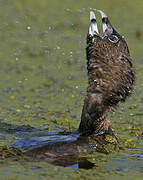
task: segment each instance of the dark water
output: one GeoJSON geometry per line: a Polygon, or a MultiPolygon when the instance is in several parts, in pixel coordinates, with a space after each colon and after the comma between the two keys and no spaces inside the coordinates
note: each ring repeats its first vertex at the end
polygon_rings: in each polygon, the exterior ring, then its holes
{"type": "MultiPolygon", "coordinates": [[[[18,139],[32,137],[46,137],[61,133],[60,137],[68,132],[76,130],[79,124],[81,111],[87,83],[85,52],[85,39],[89,23],[89,14],[90,8],[102,9],[108,16],[120,34],[124,35],[128,43],[137,73],[135,92],[116,112],[111,115],[113,124],[120,138],[121,150],[107,155],[102,153],[93,152],[82,157],[74,164],[68,168],[53,165],[43,161],[32,161],[23,159],[16,161],[9,158],[2,158],[0,161],[0,179],[60,179],[139,179],[143,179],[143,127],[142,123],[143,115],[142,111],[143,107],[143,93],[142,89],[143,85],[143,55],[143,26],[142,21],[143,11],[143,2],[140,0],[133,1],[125,0],[127,1],[120,0],[116,2],[112,0],[108,1],[103,0],[97,1],[88,1],[84,0],[80,1],[68,0],[59,1],[55,0],[44,0],[40,1],[36,0],[17,0],[13,1],[9,0],[0,0],[0,75],[1,75],[0,88],[0,147],[9,146],[18,139]]],[[[96,15],[99,22],[100,20],[100,15],[96,15]]]]}

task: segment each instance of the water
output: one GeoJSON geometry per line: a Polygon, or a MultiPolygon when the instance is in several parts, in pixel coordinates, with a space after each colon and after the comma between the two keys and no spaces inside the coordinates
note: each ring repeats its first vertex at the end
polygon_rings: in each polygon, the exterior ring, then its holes
{"type": "MultiPolygon", "coordinates": [[[[79,124],[83,101],[87,84],[87,76],[85,54],[85,39],[89,23],[89,9],[94,8],[103,10],[109,17],[112,23],[120,33],[124,36],[128,43],[132,57],[133,57],[137,75],[136,82],[135,92],[115,113],[111,114],[113,124],[119,135],[121,150],[107,155],[102,153],[96,153],[87,154],[82,164],[87,165],[86,170],[81,165],[81,160],[71,167],[66,167],[56,166],[43,161],[32,161],[23,159],[16,161],[11,158],[4,158],[0,160],[0,179],[84,179],[121,179],[143,179],[143,158],[143,133],[142,116],[143,98],[142,86],[143,82],[142,75],[143,63],[142,52],[143,36],[137,36],[137,32],[143,32],[142,17],[143,2],[139,0],[135,2],[127,0],[126,1],[120,0],[115,3],[113,0],[107,1],[103,0],[97,1],[88,1],[84,0],[80,1],[67,0],[59,1],[44,0],[40,1],[36,0],[17,0],[13,1],[9,0],[0,0],[0,73],[1,77],[0,86],[0,147],[9,146],[16,140],[27,137],[44,137],[50,135],[49,132],[53,132],[54,136],[58,131],[62,135],[76,130],[79,124]]],[[[97,15],[98,22],[102,19],[97,15]]]]}

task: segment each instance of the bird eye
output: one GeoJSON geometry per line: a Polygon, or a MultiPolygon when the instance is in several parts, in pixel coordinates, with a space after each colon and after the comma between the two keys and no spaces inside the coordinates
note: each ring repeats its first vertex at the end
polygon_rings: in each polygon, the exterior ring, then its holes
{"type": "Polygon", "coordinates": [[[112,35],[108,37],[109,41],[111,41],[113,43],[117,43],[119,39],[117,36],[113,35],[112,35]]]}

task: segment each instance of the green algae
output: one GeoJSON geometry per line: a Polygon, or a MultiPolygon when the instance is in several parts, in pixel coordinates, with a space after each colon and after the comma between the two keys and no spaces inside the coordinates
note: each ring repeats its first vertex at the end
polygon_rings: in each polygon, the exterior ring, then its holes
{"type": "MultiPolygon", "coordinates": [[[[139,0],[135,2],[120,0],[116,2],[112,0],[107,2],[104,0],[91,2],[84,0],[80,1],[68,0],[61,2],[56,0],[52,1],[24,0],[6,1],[0,0],[0,73],[1,77],[0,86],[0,155],[4,159],[1,161],[0,174],[0,179],[84,179],[110,179],[142,179],[142,167],[143,161],[142,157],[143,141],[142,108],[143,100],[142,83],[143,85],[142,72],[143,67],[142,60],[142,38],[138,38],[136,34],[138,29],[142,32],[143,28],[142,21],[142,16],[143,2],[139,0]],[[91,154],[85,155],[87,159],[95,164],[94,168],[86,170],[80,169],[76,171],[71,168],[67,168],[51,165],[46,162],[32,162],[21,159],[18,159],[20,151],[9,146],[17,139],[27,136],[33,136],[46,135],[51,130],[56,130],[66,134],[77,129],[80,119],[81,111],[87,83],[85,54],[85,37],[87,32],[89,17],[89,8],[94,8],[101,9],[107,13],[116,28],[127,40],[136,68],[136,84],[135,91],[132,96],[128,98],[127,102],[118,109],[115,113],[111,114],[111,119],[119,137],[119,149],[117,150],[110,146],[105,146],[105,150],[109,152],[105,154],[97,152],[91,154]],[[12,158],[18,161],[12,160],[12,158]]],[[[101,20],[98,14],[96,19],[101,20]]],[[[109,136],[108,140],[112,142],[109,136]]]]}

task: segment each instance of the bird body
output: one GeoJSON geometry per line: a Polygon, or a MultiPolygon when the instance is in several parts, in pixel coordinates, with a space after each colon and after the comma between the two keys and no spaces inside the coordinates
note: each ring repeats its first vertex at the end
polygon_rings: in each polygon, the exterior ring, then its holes
{"type": "Polygon", "coordinates": [[[88,81],[88,86],[81,117],[81,122],[79,127],[79,131],[84,135],[91,135],[93,134],[98,135],[102,134],[107,133],[114,135],[117,137],[115,132],[108,117],[108,113],[113,109],[117,107],[120,102],[124,102],[131,93],[133,89],[134,79],[135,79],[133,66],[132,65],[132,59],[130,56],[129,50],[126,42],[124,38],[120,34],[115,31],[108,18],[102,11],[98,10],[102,14],[103,35],[104,36],[100,37],[98,31],[96,23],[96,18],[93,12],[90,13],[90,25],[89,30],[87,36],[87,42],[86,55],[87,59],[88,81]]]}
{"type": "Polygon", "coordinates": [[[88,81],[88,85],[81,117],[81,121],[78,130],[69,136],[55,137],[41,137],[26,139],[22,139],[15,142],[15,145],[20,145],[24,149],[24,154],[31,157],[35,159],[42,159],[46,160],[51,161],[56,164],[61,164],[62,160],[67,163],[72,160],[76,161],[78,158],[79,148],[83,149],[84,147],[88,150],[97,150],[97,144],[106,144],[106,134],[113,136],[117,139],[117,135],[114,130],[108,116],[109,112],[114,109],[118,106],[120,102],[124,102],[133,90],[134,81],[135,79],[134,70],[132,65],[132,61],[127,44],[125,40],[120,34],[115,31],[108,18],[102,11],[98,10],[102,14],[103,35],[101,38],[99,35],[95,15],[92,11],[90,14],[90,25],[89,30],[87,36],[87,40],[86,55],[87,59],[88,81]]]}

